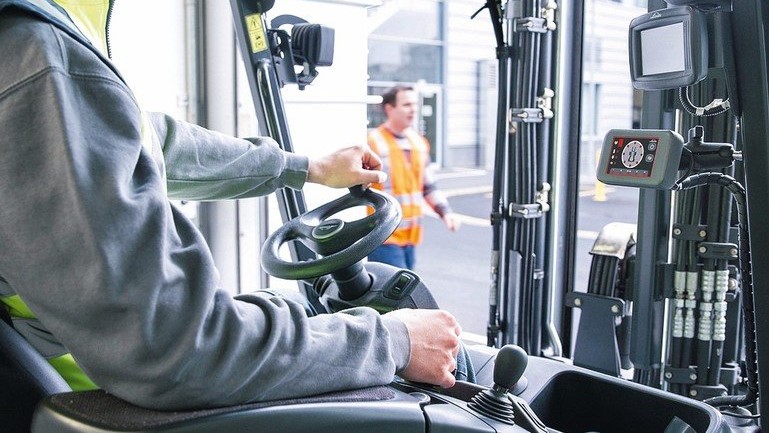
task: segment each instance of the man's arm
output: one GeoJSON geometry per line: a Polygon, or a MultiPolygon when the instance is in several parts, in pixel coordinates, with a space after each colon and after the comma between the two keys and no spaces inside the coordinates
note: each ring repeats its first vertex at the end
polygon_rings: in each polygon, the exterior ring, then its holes
{"type": "Polygon", "coordinates": [[[439,216],[450,231],[455,231],[459,228],[460,224],[459,220],[453,212],[445,195],[438,189],[434,171],[430,160],[429,153],[424,156],[423,179],[423,196],[426,202],[439,216]]]}
{"type": "Polygon", "coordinates": [[[193,200],[205,200],[254,197],[268,194],[281,187],[301,188],[306,181],[337,188],[383,181],[385,177],[378,157],[365,146],[354,146],[342,149],[320,158],[313,159],[281,150],[272,139],[264,137],[245,140],[232,137],[172,118],[162,113],[148,113],[161,145],[167,172],[168,193],[171,198],[193,200]]]}
{"type": "Polygon", "coordinates": [[[256,138],[250,141],[229,136],[178,120],[161,113],[148,113],[161,148],[165,164],[169,197],[177,199],[202,200],[245,198],[266,195],[281,187],[301,188],[307,179],[308,161],[306,157],[282,151],[271,138],[256,138]]]}

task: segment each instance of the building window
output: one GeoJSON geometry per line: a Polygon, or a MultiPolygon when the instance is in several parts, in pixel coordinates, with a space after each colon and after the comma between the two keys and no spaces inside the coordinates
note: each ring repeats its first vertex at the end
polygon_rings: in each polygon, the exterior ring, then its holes
{"type": "Polygon", "coordinates": [[[580,174],[582,183],[594,182],[597,159],[600,151],[603,138],[599,133],[599,126],[601,99],[601,84],[585,82],[582,87],[581,137],[581,167],[580,174]]]}
{"type": "Polygon", "coordinates": [[[598,124],[600,104],[600,94],[601,84],[597,83],[583,83],[582,106],[582,134],[585,136],[594,136],[598,134],[598,124]]]}
{"type": "Polygon", "coordinates": [[[583,62],[585,70],[596,70],[600,69],[602,60],[602,40],[598,38],[586,36],[584,40],[583,55],[583,62]]]}
{"type": "Polygon", "coordinates": [[[401,41],[369,39],[369,76],[371,81],[400,82],[415,82],[422,80],[432,83],[442,83],[441,68],[442,47],[438,46],[401,41]]]}
{"type": "MultiPolygon", "coordinates": [[[[368,44],[369,48],[368,63],[369,84],[368,91],[369,95],[379,95],[390,86],[397,84],[413,85],[420,94],[420,109],[415,127],[433,144],[431,150],[435,161],[436,156],[435,152],[440,143],[440,133],[439,120],[441,115],[440,96],[442,94],[444,46],[443,26],[445,3],[441,0],[384,0],[381,6],[369,9],[368,17],[369,33],[368,44]]],[[[369,127],[376,127],[385,119],[379,104],[370,104],[368,108],[369,127]]]]}
{"type": "Polygon", "coordinates": [[[442,16],[442,2],[431,0],[415,0],[411,1],[393,0],[385,0],[381,6],[369,9],[369,79],[374,82],[416,82],[422,80],[428,83],[439,83],[443,81],[441,68],[443,51],[442,16]]]}

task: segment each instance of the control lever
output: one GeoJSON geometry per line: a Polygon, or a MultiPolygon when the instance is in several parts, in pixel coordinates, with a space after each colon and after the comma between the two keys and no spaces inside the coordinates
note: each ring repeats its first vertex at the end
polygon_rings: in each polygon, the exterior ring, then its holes
{"type": "Polygon", "coordinates": [[[494,384],[492,388],[481,391],[469,400],[468,407],[486,416],[509,425],[516,425],[515,419],[519,426],[533,433],[545,433],[549,431],[542,421],[537,417],[525,401],[513,396],[509,393],[521,379],[528,363],[528,355],[521,347],[513,345],[506,345],[499,350],[495,362],[493,376],[494,384]]]}
{"type": "Polygon", "coordinates": [[[511,425],[515,424],[514,420],[515,416],[513,405],[508,395],[508,391],[514,387],[525,371],[528,361],[528,354],[521,348],[514,345],[506,345],[499,350],[496,357],[493,375],[494,384],[492,388],[483,390],[470,399],[468,407],[480,413],[498,421],[511,425]]]}
{"type": "Polygon", "coordinates": [[[496,357],[493,375],[493,379],[495,384],[494,389],[498,387],[503,389],[505,393],[512,389],[523,375],[528,363],[528,355],[521,347],[514,345],[506,345],[501,348],[496,357]]]}

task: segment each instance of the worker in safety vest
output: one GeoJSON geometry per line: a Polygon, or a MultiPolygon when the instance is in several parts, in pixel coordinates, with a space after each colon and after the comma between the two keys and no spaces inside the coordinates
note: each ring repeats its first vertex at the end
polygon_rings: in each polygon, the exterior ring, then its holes
{"type": "Polygon", "coordinates": [[[451,232],[456,231],[460,224],[456,215],[452,211],[446,198],[437,188],[430,161],[429,144],[426,139],[417,133],[413,128],[417,107],[417,95],[413,87],[400,85],[389,89],[383,94],[381,105],[387,120],[369,133],[368,142],[371,149],[379,155],[383,163],[383,170],[389,174],[386,182],[374,184],[373,187],[384,191],[395,197],[402,207],[403,218],[398,228],[387,241],[368,256],[369,261],[384,262],[400,268],[414,269],[415,261],[415,247],[422,242],[422,227],[420,221],[425,203],[435,211],[451,232]]]}

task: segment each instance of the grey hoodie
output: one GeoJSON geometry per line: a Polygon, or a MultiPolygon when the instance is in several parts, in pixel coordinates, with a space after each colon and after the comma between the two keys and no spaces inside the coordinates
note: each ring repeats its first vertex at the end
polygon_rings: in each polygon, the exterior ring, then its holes
{"type": "Polygon", "coordinates": [[[253,143],[213,132],[158,114],[151,114],[153,144],[142,146],[141,114],[134,97],[111,63],[95,50],[60,16],[48,9],[44,1],[0,0],[0,199],[0,295],[18,294],[39,320],[39,326],[69,350],[89,377],[103,389],[138,405],[167,409],[206,407],[315,394],[328,391],[388,383],[396,371],[408,364],[408,333],[403,323],[366,308],[308,318],[300,305],[284,299],[261,296],[250,302],[237,301],[219,287],[218,275],[208,247],[196,227],[167,198],[202,200],[251,197],[269,193],[280,187],[301,188],[307,176],[308,159],[281,151],[271,139],[258,139],[253,143]]]}

